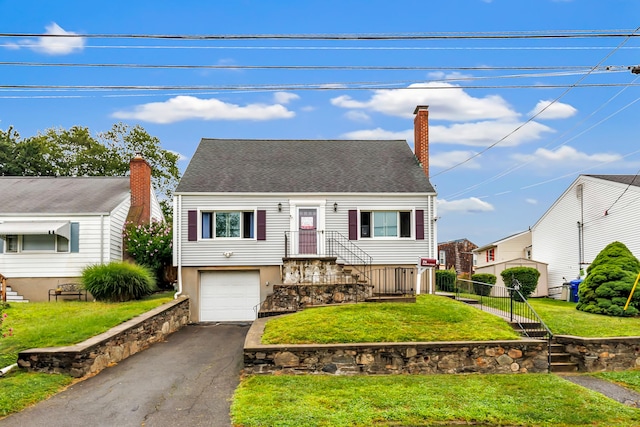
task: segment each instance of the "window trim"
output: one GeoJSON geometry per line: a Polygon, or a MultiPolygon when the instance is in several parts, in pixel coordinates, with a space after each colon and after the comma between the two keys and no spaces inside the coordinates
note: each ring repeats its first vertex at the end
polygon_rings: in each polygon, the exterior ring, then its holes
{"type": "Polygon", "coordinates": [[[416,208],[397,208],[393,209],[385,208],[368,208],[366,209],[358,209],[357,222],[358,220],[357,226],[358,238],[363,239],[386,240],[416,240],[416,234],[415,230],[416,224],[416,208]],[[377,212],[396,213],[396,236],[375,236],[375,213],[377,212]],[[363,234],[363,214],[368,214],[369,218],[369,231],[368,235],[363,234]],[[403,213],[408,214],[409,220],[406,230],[403,230],[402,219],[403,213]],[[402,237],[402,231],[408,231],[408,235],[402,237]]]}
{"type": "MultiPolygon", "coordinates": [[[[55,236],[53,240],[54,244],[54,249],[24,249],[24,235],[8,235],[5,237],[15,237],[16,245],[16,250],[8,250],[7,238],[2,239],[3,250],[2,253],[11,255],[16,254],[68,254],[72,252],[71,249],[72,244],[70,239],[60,235],[54,234],[50,236],[55,236]],[[67,242],[67,250],[59,250],[59,243],[60,239],[65,239],[67,242]]],[[[51,235],[42,234],[42,236],[49,236],[51,235]]]]}
{"type": "Polygon", "coordinates": [[[258,240],[258,209],[228,208],[230,209],[202,209],[198,211],[198,220],[197,222],[198,228],[197,241],[220,241],[224,240],[228,241],[247,240],[258,240]],[[240,213],[240,218],[239,222],[240,228],[238,237],[220,237],[216,236],[216,229],[215,225],[217,213],[240,213]],[[210,232],[210,237],[204,237],[204,214],[210,214],[211,221],[210,232]],[[250,237],[244,237],[245,233],[245,214],[251,214],[251,224],[252,228],[250,237]]]}

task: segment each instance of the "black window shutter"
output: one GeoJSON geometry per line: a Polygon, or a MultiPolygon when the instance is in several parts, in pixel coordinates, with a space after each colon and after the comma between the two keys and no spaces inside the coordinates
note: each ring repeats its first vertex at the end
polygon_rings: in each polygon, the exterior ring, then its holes
{"type": "Polygon", "coordinates": [[[348,213],[348,217],[349,225],[348,223],[349,236],[349,240],[358,240],[358,227],[357,214],[357,210],[349,210],[348,213]]]}
{"type": "Polygon", "coordinates": [[[71,222],[70,225],[70,252],[73,253],[78,253],[79,251],[79,223],[77,222],[71,222]]]}
{"type": "Polygon", "coordinates": [[[188,213],[188,241],[197,241],[198,236],[197,235],[197,211],[195,210],[189,210],[188,213]]]}
{"type": "Polygon", "coordinates": [[[415,213],[416,219],[415,217],[416,231],[416,240],[424,240],[424,210],[416,210],[415,213]]]}
{"type": "Polygon", "coordinates": [[[264,210],[258,210],[257,213],[257,231],[256,236],[257,240],[266,240],[266,211],[264,210]]]}

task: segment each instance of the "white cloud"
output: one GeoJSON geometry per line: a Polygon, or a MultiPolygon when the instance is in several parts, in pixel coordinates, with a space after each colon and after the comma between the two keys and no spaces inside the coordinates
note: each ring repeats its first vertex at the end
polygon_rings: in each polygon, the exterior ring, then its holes
{"type": "Polygon", "coordinates": [[[413,130],[411,130],[396,132],[389,131],[379,128],[375,128],[377,129],[364,130],[349,132],[344,134],[343,133],[341,137],[348,139],[359,140],[366,140],[370,139],[375,140],[408,140],[413,138],[413,130]]]}
{"type": "MultiPolygon", "coordinates": [[[[35,51],[51,55],[66,55],[83,49],[85,45],[85,37],[40,37],[35,40],[26,39],[7,47],[16,48],[27,47],[35,51]]],[[[62,36],[69,35],[78,35],[74,32],[66,31],[54,22],[47,26],[45,34],[50,35],[62,36]]]]}
{"type": "Polygon", "coordinates": [[[469,198],[450,201],[442,199],[438,199],[437,204],[438,213],[441,214],[452,212],[477,213],[494,211],[494,206],[475,197],[471,197],[469,198]]]}
{"type": "Polygon", "coordinates": [[[540,100],[536,105],[533,110],[528,113],[531,117],[546,108],[541,114],[535,118],[539,120],[545,120],[562,119],[574,116],[577,112],[577,109],[570,105],[558,102],[551,104],[552,101],[548,100],[540,100]]]}
{"type": "Polygon", "coordinates": [[[361,122],[368,122],[371,120],[369,115],[364,112],[352,110],[347,112],[344,116],[348,119],[352,121],[361,122]]]}
{"type": "MultiPolygon", "coordinates": [[[[470,151],[451,151],[449,152],[439,153],[430,155],[429,162],[430,167],[443,168],[447,168],[461,163],[477,153],[470,151]]],[[[480,168],[480,164],[473,159],[461,165],[461,167],[475,169],[480,168]]]]}
{"type": "Polygon", "coordinates": [[[528,199],[525,199],[525,202],[532,205],[536,205],[538,204],[538,200],[530,198],[526,198],[528,199]]]}
{"type": "Polygon", "coordinates": [[[163,102],[157,102],[139,105],[128,111],[117,111],[112,116],[119,119],[135,119],[155,123],[166,124],[190,119],[211,120],[248,120],[259,121],[292,118],[296,114],[281,105],[250,104],[243,106],[223,102],[217,99],[202,99],[191,96],[178,96],[163,102]]]}
{"type": "MultiPolygon", "coordinates": [[[[522,124],[521,122],[511,121],[480,121],[482,122],[455,124],[447,126],[430,125],[430,143],[455,144],[470,146],[486,147],[500,140],[522,124]]],[[[499,144],[499,146],[516,146],[534,140],[540,139],[542,134],[546,132],[554,132],[551,128],[533,121],[528,123],[516,132],[499,144]]]]}
{"type": "Polygon", "coordinates": [[[275,92],[274,95],[274,101],[279,104],[287,104],[293,100],[296,100],[300,98],[297,94],[286,92],[275,92]]]}
{"type": "Polygon", "coordinates": [[[570,146],[565,145],[554,151],[543,148],[539,148],[532,154],[517,154],[513,155],[514,159],[521,162],[535,162],[537,168],[545,168],[557,166],[564,166],[572,164],[600,163],[617,161],[622,159],[622,155],[611,153],[596,153],[591,155],[581,152],[570,146]]]}
{"type": "Polygon", "coordinates": [[[354,99],[347,95],[338,96],[330,100],[332,104],[341,108],[370,110],[393,116],[411,118],[416,105],[429,105],[431,118],[436,120],[461,121],[493,119],[514,119],[520,115],[509,106],[503,98],[497,95],[491,95],[481,98],[474,97],[466,93],[463,88],[450,83],[438,82],[430,82],[413,84],[404,89],[376,90],[368,100],[360,101],[354,99]],[[447,89],[436,89],[436,87],[447,87],[447,89]]]}
{"type": "Polygon", "coordinates": [[[182,162],[185,161],[189,160],[189,157],[186,156],[181,153],[178,152],[173,150],[166,150],[178,156],[178,161],[182,162]]]}

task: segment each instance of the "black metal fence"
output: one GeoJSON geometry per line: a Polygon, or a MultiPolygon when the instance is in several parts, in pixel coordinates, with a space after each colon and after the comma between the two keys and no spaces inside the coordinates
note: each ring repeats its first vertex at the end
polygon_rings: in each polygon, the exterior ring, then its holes
{"type": "Polygon", "coordinates": [[[492,285],[464,279],[457,279],[455,289],[455,299],[479,305],[483,310],[497,315],[512,323],[518,332],[527,337],[541,339],[551,339],[553,334],[521,293],[517,282],[511,287],[492,285]]]}

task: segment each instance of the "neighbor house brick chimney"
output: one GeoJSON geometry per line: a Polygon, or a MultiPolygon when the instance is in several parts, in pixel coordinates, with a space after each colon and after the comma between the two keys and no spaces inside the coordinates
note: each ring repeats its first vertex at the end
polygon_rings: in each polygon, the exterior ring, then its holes
{"type": "Polygon", "coordinates": [[[428,112],[428,106],[417,106],[414,112],[415,116],[414,123],[414,140],[415,154],[422,166],[425,174],[429,178],[429,135],[428,112]]]}
{"type": "Polygon", "coordinates": [[[151,166],[144,160],[139,153],[130,162],[130,178],[131,204],[127,220],[136,224],[145,224],[150,222],[151,218],[151,166]]]}

